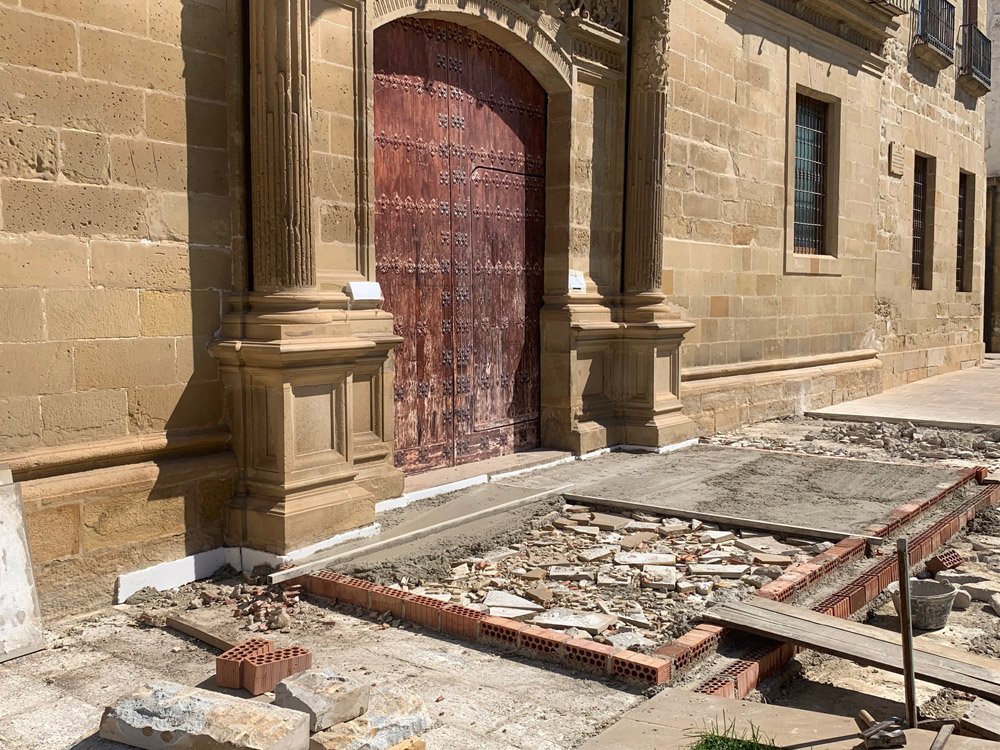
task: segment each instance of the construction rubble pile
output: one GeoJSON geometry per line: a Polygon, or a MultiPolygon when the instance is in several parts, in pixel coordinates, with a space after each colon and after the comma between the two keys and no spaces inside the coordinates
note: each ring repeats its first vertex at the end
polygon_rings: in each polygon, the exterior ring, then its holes
{"type": "Polygon", "coordinates": [[[701,610],[715,602],[744,599],[791,566],[829,547],[830,543],[799,539],[780,541],[771,536],[721,530],[710,524],[638,513],[624,515],[595,512],[584,506],[566,505],[563,510],[536,520],[523,542],[475,557],[456,560],[449,581],[398,580],[394,587],[508,618],[566,631],[575,637],[590,638],[619,647],[645,652],[687,631],[701,610]]]}
{"type": "Polygon", "coordinates": [[[777,421],[808,425],[813,428],[804,433],[792,432],[785,436],[744,435],[721,434],[702,440],[707,443],[719,445],[800,452],[815,455],[826,455],[854,458],[893,458],[921,462],[935,462],[943,460],[962,461],[1000,468],[1000,430],[986,428],[976,431],[967,431],[914,426],[911,422],[834,422],[823,420],[789,420],[777,421]]]}

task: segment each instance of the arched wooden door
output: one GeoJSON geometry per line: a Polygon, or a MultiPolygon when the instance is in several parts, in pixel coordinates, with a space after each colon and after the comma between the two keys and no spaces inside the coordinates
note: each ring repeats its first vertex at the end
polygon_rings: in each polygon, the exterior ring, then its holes
{"type": "Polygon", "coordinates": [[[403,19],[375,31],[375,243],[377,276],[403,342],[395,349],[395,463],[406,471],[415,472],[533,448],[539,446],[539,333],[544,245],[546,93],[528,71],[508,52],[474,31],[442,21],[403,19]]]}

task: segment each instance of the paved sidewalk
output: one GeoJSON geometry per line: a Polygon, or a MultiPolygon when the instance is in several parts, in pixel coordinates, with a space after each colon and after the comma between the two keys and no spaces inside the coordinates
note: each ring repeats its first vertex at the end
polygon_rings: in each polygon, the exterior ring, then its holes
{"type": "MultiPolygon", "coordinates": [[[[600,735],[582,746],[580,750],[661,750],[668,748],[682,750],[693,745],[699,732],[714,725],[722,726],[735,722],[736,732],[749,732],[751,726],[758,728],[767,740],[780,747],[801,749],[812,748],[827,750],[855,750],[861,746],[858,737],[858,728],[853,719],[833,715],[714,697],[676,689],[668,689],[626,713],[623,718],[600,735]]],[[[947,743],[948,750],[984,750],[997,747],[997,742],[953,736],[947,743]]],[[[923,730],[907,730],[907,750],[928,750],[936,733],[923,730]]]]}
{"type": "Polygon", "coordinates": [[[854,421],[883,421],[898,422],[907,421],[928,426],[963,429],[974,429],[979,427],[1000,428],[1000,359],[987,359],[981,367],[958,371],[926,379],[892,389],[879,394],[807,412],[807,416],[854,421]]]}

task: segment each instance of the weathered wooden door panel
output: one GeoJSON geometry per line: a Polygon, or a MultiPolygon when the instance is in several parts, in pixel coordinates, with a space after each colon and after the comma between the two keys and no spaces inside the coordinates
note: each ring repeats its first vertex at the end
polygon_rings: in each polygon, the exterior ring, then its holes
{"type": "Polygon", "coordinates": [[[541,307],[544,242],[544,170],[546,99],[543,89],[512,56],[480,35],[447,22],[404,20],[377,30],[375,43],[376,245],[378,277],[404,343],[396,349],[396,463],[410,472],[535,447],[539,444],[539,311],[541,307]]]}

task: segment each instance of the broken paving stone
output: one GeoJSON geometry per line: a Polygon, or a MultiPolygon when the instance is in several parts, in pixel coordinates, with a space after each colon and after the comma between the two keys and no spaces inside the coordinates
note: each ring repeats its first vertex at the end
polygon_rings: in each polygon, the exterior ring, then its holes
{"type": "Polygon", "coordinates": [[[659,523],[644,522],[636,521],[631,521],[625,528],[626,531],[631,532],[658,532],[661,527],[659,523]]]}
{"type": "Polygon", "coordinates": [[[542,605],[546,605],[554,600],[554,593],[548,587],[542,586],[536,586],[526,590],[525,593],[526,597],[542,605]]]}
{"type": "Polygon", "coordinates": [[[577,522],[569,518],[563,517],[558,517],[552,521],[553,526],[560,528],[567,529],[576,526],[577,522]]]}
{"type": "Polygon", "coordinates": [[[618,615],[619,619],[626,624],[646,629],[651,629],[653,625],[644,612],[625,612],[618,615]]]}
{"type": "Polygon", "coordinates": [[[1000,537],[981,535],[969,535],[967,539],[971,544],[974,551],[989,552],[1000,552],[1000,537]]]}
{"type": "Polygon", "coordinates": [[[1000,616],[1000,593],[993,593],[989,598],[989,604],[991,608],[996,615],[1000,616]]]}
{"type": "Polygon", "coordinates": [[[647,532],[635,532],[623,537],[619,542],[620,547],[624,550],[633,550],[658,538],[657,533],[647,532]]]}
{"type": "Polygon", "coordinates": [[[734,579],[738,579],[749,572],[749,566],[743,565],[725,565],[703,564],[693,564],[689,566],[689,573],[693,576],[705,576],[712,577],[717,576],[721,578],[734,579]]]}
{"type": "Polygon", "coordinates": [[[685,594],[695,592],[697,587],[697,583],[685,580],[681,580],[676,584],[675,590],[679,593],[683,593],[685,594]]]}
{"type": "Polygon", "coordinates": [[[705,581],[700,581],[695,583],[695,593],[701,596],[706,596],[713,592],[714,586],[713,582],[705,581]]]}
{"type": "Polygon", "coordinates": [[[786,567],[794,563],[794,559],[783,555],[777,555],[757,552],[753,554],[752,560],[755,565],[766,566],[771,566],[786,567]]]}
{"type": "Polygon", "coordinates": [[[576,628],[594,635],[600,634],[615,624],[618,620],[617,616],[594,612],[590,612],[565,608],[553,608],[535,616],[532,620],[533,624],[543,627],[558,629],[569,629],[576,628]]]}
{"type": "Polygon", "coordinates": [[[309,714],[311,731],[316,732],[324,730],[334,725],[352,720],[364,714],[368,707],[370,686],[352,681],[329,669],[310,669],[282,680],[276,687],[273,705],[309,714]]]}
{"type": "Polygon", "coordinates": [[[468,563],[462,563],[462,564],[452,568],[451,571],[451,579],[457,579],[466,577],[471,573],[468,563]]]}
{"type": "Polygon", "coordinates": [[[528,570],[518,575],[519,578],[526,580],[541,580],[545,578],[548,572],[543,568],[537,567],[528,570]]]}
{"type": "Polygon", "coordinates": [[[225,747],[231,750],[302,750],[309,742],[309,716],[301,712],[157,679],[118,699],[104,711],[100,727],[100,737],[146,750],[159,750],[167,746],[174,750],[193,750],[210,747],[225,747]]]}
{"type": "Polygon", "coordinates": [[[708,531],[699,536],[699,541],[704,544],[718,544],[724,542],[733,540],[736,538],[735,534],[729,531],[708,531]]]}
{"type": "Polygon", "coordinates": [[[429,729],[431,724],[430,716],[419,699],[389,691],[377,690],[372,693],[368,711],[364,716],[333,727],[329,730],[313,735],[309,743],[309,750],[388,750],[429,729]]]}
{"type": "Polygon", "coordinates": [[[599,527],[593,526],[573,526],[568,530],[581,535],[595,538],[599,537],[601,530],[599,527]]]}
{"type": "Polygon", "coordinates": [[[965,590],[960,588],[956,593],[955,599],[953,601],[952,608],[956,610],[966,610],[971,605],[972,599],[971,595],[965,590]]]}
{"type": "Polygon", "coordinates": [[[641,567],[649,565],[672,565],[676,564],[676,556],[672,554],[658,553],[626,552],[622,552],[615,555],[614,562],[619,565],[624,565],[636,567],[641,567]]]}
{"type": "Polygon", "coordinates": [[[791,555],[802,551],[799,547],[794,546],[777,541],[773,536],[745,536],[734,540],[734,545],[740,549],[754,553],[781,555],[791,555]]]}
{"type": "Polygon", "coordinates": [[[634,631],[626,631],[606,636],[609,643],[616,648],[625,649],[652,648],[657,645],[655,642],[634,631]]]}
{"type": "Polygon", "coordinates": [[[679,576],[676,568],[670,566],[658,565],[647,565],[642,567],[642,583],[645,587],[668,591],[672,591],[675,589],[679,576]]]}
{"type": "Polygon", "coordinates": [[[573,561],[562,555],[554,557],[548,558],[533,563],[535,566],[543,568],[550,568],[560,566],[567,566],[571,565],[573,561]]]}
{"type": "Polygon", "coordinates": [[[554,581],[594,581],[594,573],[579,568],[567,567],[553,567],[549,569],[549,578],[554,581]]]}
{"type": "Polygon", "coordinates": [[[524,620],[538,613],[539,608],[529,609],[524,609],[505,607],[489,607],[489,615],[493,617],[501,617],[514,620],[524,620]]]}
{"type": "Polygon", "coordinates": [[[674,524],[670,524],[664,523],[658,528],[658,532],[662,535],[669,538],[684,535],[690,532],[692,528],[687,524],[680,523],[674,524]]]}
{"type": "Polygon", "coordinates": [[[578,557],[581,562],[593,562],[609,558],[617,551],[614,547],[604,546],[587,549],[578,552],[578,557]]]}
{"type": "Polygon", "coordinates": [[[594,513],[590,522],[594,526],[606,531],[617,531],[623,529],[632,523],[632,519],[617,515],[602,513],[594,513]]]}
{"type": "Polygon", "coordinates": [[[510,608],[522,610],[540,611],[544,608],[529,600],[506,591],[490,591],[485,598],[482,603],[491,608],[499,607],[502,608],[510,608]]]}
{"type": "Polygon", "coordinates": [[[985,576],[977,573],[963,572],[951,570],[943,570],[934,575],[934,580],[944,583],[947,583],[958,586],[964,586],[968,584],[978,583],[989,580],[985,576]]]}

